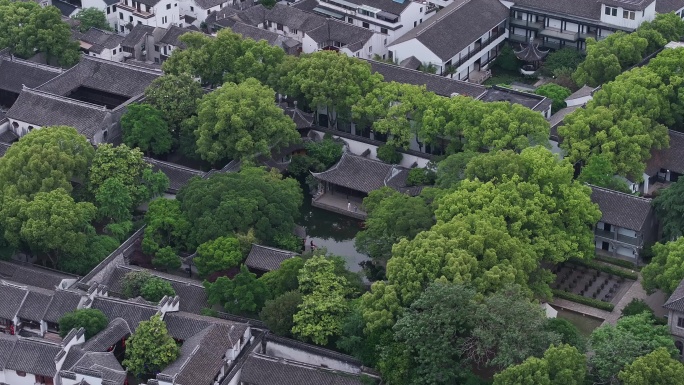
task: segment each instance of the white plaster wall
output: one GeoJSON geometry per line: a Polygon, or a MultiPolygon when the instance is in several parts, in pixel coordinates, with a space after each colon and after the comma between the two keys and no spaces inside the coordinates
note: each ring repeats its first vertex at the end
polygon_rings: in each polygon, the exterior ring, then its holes
{"type": "Polygon", "coordinates": [[[302,43],[302,52],[305,53],[312,53],[318,51],[318,45],[309,35],[305,34],[301,41],[302,43]]]}
{"type": "Polygon", "coordinates": [[[242,369],[238,370],[231,380],[226,384],[228,385],[239,385],[240,383],[241,370],[242,369]]]}
{"type": "Polygon", "coordinates": [[[360,368],[342,361],[319,355],[306,351],[300,350],[287,346],[269,341],[266,346],[266,354],[280,358],[284,358],[305,363],[316,366],[320,366],[323,365],[328,368],[348,373],[357,374],[361,372],[360,368]]]}
{"type": "Polygon", "coordinates": [[[631,258],[635,258],[635,256],[634,249],[621,246],[618,246],[616,252],[619,255],[623,257],[631,258]]]}
{"type": "Polygon", "coordinates": [[[547,26],[551,28],[553,28],[560,29],[562,24],[560,19],[547,18],[547,26]]]}
{"type": "Polygon", "coordinates": [[[77,385],[81,384],[84,379],[86,383],[92,385],[102,385],[102,379],[97,377],[87,376],[82,374],[76,373],[76,380],[72,380],[67,378],[61,378],[62,385],[77,385]]]}
{"type": "Polygon", "coordinates": [[[566,99],[566,103],[567,107],[575,106],[579,105],[583,105],[587,103],[593,99],[593,96],[585,96],[587,97],[583,97],[572,99],[570,100],[566,99]]]}
{"type": "Polygon", "coordinates": [[[618,227],[618,231],[617,229],[618,234],[634,238],[636,238],[636,231],[627,229],[620,227],[618,227]]]}
{"type": "Polygon", "coordinates": [[[13,119],[9,119],[10,126],[10,130],[14,132],[18,137],[21,137],[25,135],[29,132],[29,126],[33,126],[35,130],[36,129],[41,127],[40,126],[36,126],[29,123],[13,119]],[[18,126],[17,128],[13,127],[15,122],[19,125],[18,126]]]}
{"type": "Polygon", "coordinates": [[[35,375],[28,373],[24,376],[18,376],[14,370],[5,369],[5,383],[13,385],[35,385],[35,375]]]}
{"type": "MultiPolygon", "coordinates": [[[[478,59],[482,59],[481,62],[489,56],[489,52],[495,47],[508,38],[509,31],[507,30],[500,36],[494,40],[481,51],[479,55],[476,55],[467,61],[457,68],[455,74],[461,73],[465,71],[469,72],[469,67],[471,67],[478,59]]],[[[451,75],[452,78],[458,78],[454,76],[456,75],[451,75]]]]}
{"type": "Polygon", "coordinates": [[[416,39],[412,39],[389,47],[389,50],[393,51],[393,58],[399,62],[412,56],[414,56],[424,63],[432,63],[438,67],[437,73],[439,74],[443,63],[441,59],[416,39]]]}
{"type": "Polygon", "coordinates": [[[617,15],[615,16],[605,14],[605,4],[602,5],[601,10],[601,21],[619,27],[636,29],[643,21],[650,21],[654,19],[656,14],[655,7],[656,2],[654,1],[643,11],[635,11],[635,19],[633,20],[623,18],[623,12],[624,8],[618,6],[617,15]]]}

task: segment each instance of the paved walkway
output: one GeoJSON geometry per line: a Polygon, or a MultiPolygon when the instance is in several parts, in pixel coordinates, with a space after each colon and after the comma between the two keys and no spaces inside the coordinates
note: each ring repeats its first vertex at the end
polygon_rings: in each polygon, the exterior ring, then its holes
{"type": "Polygon", "coordinates": [[[610,312],[585,305],[567,300],[559,298],[555,298],[551,303],[551,305],[556,307],[565,309],[604,320],[610,316],[610,312]]]}

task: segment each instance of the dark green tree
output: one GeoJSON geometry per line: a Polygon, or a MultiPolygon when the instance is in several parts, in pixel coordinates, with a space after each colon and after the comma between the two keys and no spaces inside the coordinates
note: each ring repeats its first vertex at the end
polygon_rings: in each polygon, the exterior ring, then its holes
{"type": "Polygon", "coordinates": [[[675,290],[684,277],[684,237],[678,237],[676,240],[664,243],[657,243],[651,247],[653,255],[651,262],[642,269],[643,283],[644,288],[648,291],[659,289],[669,294],[675,290]]]}
{"type": "Polygon", "coordinates": [[[82,327],[85,329],[85,336],[86,340],[90,338],[106,328],[109,322],[106,316],[99,309],[82,308],[65,314],[59,319],[59,335],[63,338],[73,329],[78,329],[82,327]]]}
{"type": "Polygon", "coordinates": [[[124,142],[131,148],[138,147],[142,151],[149,154],[160,155],[168,153],[171,149],[173,145],[173,137],[162,112],[147,104],[130,104],[127,111],[122,117],[121,124],[123,130],[124,142]]]}
{"type": "Polygon", "coordinates": [[[259,314],[259,318],[264,322],[271,331],[281,336],[290,337],[293,325],[293,316],[299,311],[299,307],[302,303],[302,295],[297,291],[289,291],[271,300],[267,300],[264,306],[259,314]]]}
{"type": "Polygon", "coordinates": [[[238,273],[232,280],[226,277],[219,277],[213,284],[207,281],[203,282],[206,289],[209,304],[214,305],[220,305],[224,307],[227,312],[246,315],[256,315],[263,307],[268,295],[267,287],[255,277],[256,275],[248,271],[247,267],[243,265],[238,273]]]}
{"type": "Polygon", "coordinates": [[[297,290],[299,286],[298,279],[299,271],[304,267],[304,260],[300,257],[295,257],[284,260],[280,265],[279,269],[268,272],[258,279],[266,285],[270,294],[270,298],[274,298],[279,297],[288,292],[297,290]]]}
{"type": "Polygon", "coordinates": [[[181,124],[184,120],[197,113],[197,106],[204,93],[199,83],[193,79],[190,75],[186,74],[175,75],[171,74],[166,74],[156,79],[155,79],[145,91],[145,102],[161,112],[161,116],[167,122],[170,129],[173,134],[174,138],[178,139],[181,128],[181,124]]]}
{"type": "Polygon", "coordinates": [[[140,289],[140,295],[146,300],[152,302],[158,302],[165,296],[171,297],[175,296],[175,292],[173,288],[170,283],[166,280],[162,279],[158,277],[152,276],[143,283],[140,289]]]}
{"type": "Polygon", "coordinates": [[[157,250],[152,260],[152,264],[156,267],[166,270],[178,270],[181,266],[181,262],[180,258],[176,253],[170,246],[166,246],[157,250]]]}
{"type": "Polygon", "coordinates": [[[659,220],[662,226],[663,237],[668,240],[674,240],[684,234],[684,182],[677,181],[668,188],[660,191],[657,196],[653,201],[659,220]]]}
{"type": "Polygon", "coordinates": [[[91,28],[95,28],[107,31],[113,31],[107,20],[105,13],[97,8],[91,7],[93,8],[84,8],[80,10],[77,14],[73,16],[73,19],[78,20],[80,23],[78,27],[81,32],[87,32],[91,28]]]}

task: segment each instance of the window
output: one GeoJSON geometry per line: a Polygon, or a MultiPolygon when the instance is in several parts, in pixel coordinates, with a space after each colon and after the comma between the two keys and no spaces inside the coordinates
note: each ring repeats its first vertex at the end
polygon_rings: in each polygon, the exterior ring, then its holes
{"type": "Polygon", "coordinates": [[[297,33],[298,35],[298,30],[296,29],[291,29],[290,31],[291,33],[296,35],[297,33]]]}
{"type": "Polygon", "coordinates": [[[139,25],[143,24],[142,23],[140,20],[136,23],[139,25]]]}
{"type": "Polygon", "coordinates": [[[380,31],[383,34],[388,34],[388,29],[386,28],[382,28],[381,26],[380,31]]]}
{"type": "Polygon", "coordinates": [[[160,51],[160,47],[157,45],[155,45],[154,48],[155,52],[159,52],[160,51]]]}
{"type": "Polygon", "coordinates": [[[129,16],[129,22],[133,23],[131,22],[133,22],[133,17],[131,16],[129,16]]]}
{"type": "Polygon", "coordinates": [[[423,21],[423,19],[421,19],[420,18],[419,23],[422,23],[423,21]]]}
{"type": "Polygon", "coordinates": [[[159,58],[154,58],[154,62],[157,64],[159,64],[159,58]]]}
{"type": "Polygon", "coordinates": [[[372,46],[369,46],[369,47],[368,51],[371,52],[372,52],[372,46]]]}
{"type": "Polygon", "coordinates": [[[120,32],[122,32],[123,34],[124,30],[124,26],[122,25],[120,25],[120,32]]]}
{"type": "Polygon", "coordinates": [[[177,7],[179,5],[176,3],[175,2],[174,7],[177,7]]]}
{"type": "Polygon", "coordinates": [[[193,11],[194,11],[194,7],[192,6],[190,6],[190,10],[193,11]]]}
{"type": "Polygon", "coordinates": [[[112,5],[112,11],[115,12],[116,10],[116,5],[112,5]]]}
{"type": "Polygon", "coordinates": [[[420,7],[419,11],[422,12],[423,12],[423,7],[420,7]]]}
{"type": "Polygon", "coordinates": [[[418,26],[417,25],[417,21],[414,21],[414,27],[418,26]]]}
{"type": "Polygon", "coordinates": [[[169,9],[171,9],[171,4],[167,4],[166,7],[167,11],[169,9]]]}
{"type": "Polygon", "coordinates": [[[617,8],[613,7],[610,7],[606,6],[605,9],[605,14],[611,16],[617,16],[617,8]]]}
{"type": "Polygon", "coordinates": [[[20,371],[16,371],[17,376],[24,377],[26,376],[26,372],[20,371]]]}
{"type": "Polygon", "coordinates": [[[681,328],[684,328],[684,318],[680,317],[678,317],[677,320],[677,326],[681,328]]]}
{"type": "Polygon", "coordinates": [[[348,23],[354,24],[352,23],[354,22],[353,18],[349,17],[347,19],[348,23]]]}
{"type": "Polygon", "coordinates": [[[209,10],[207,10],[207,15],[210,15],[211,11],[209,10]]]}
{"type": "Polygon", "coordinates": [[[112,55],[116,55],[117,51],[118,50],[114,49],[112,51],[112,55]]]}
{"type": "Polygon", "coordinates": [[[111,12],[111,8],[109,7],[107,7],[107,14],[108,16],[111,12]]]}
{"type": "Polygon", "coordinates": [[[362,23],[363,28],[369,29],[370,28],[369,23],[365,22],[362,23]]]}
{"type": "Polygon", "coordinates": [[[283,31],[283,25],[279,23],[276,23],[276,29],[282,31],[283,31]]]}
{"type": "Polygon", "coordinates": [[[122,21],[124,18],[123,13],[119,12],[119,17],[122,21]]]}
{"type": "Polygon", "coordinates": [[[626,19],[635,20],[635,13],[636,12],[632,11],[623,10],[623,18],[626,19]]]}

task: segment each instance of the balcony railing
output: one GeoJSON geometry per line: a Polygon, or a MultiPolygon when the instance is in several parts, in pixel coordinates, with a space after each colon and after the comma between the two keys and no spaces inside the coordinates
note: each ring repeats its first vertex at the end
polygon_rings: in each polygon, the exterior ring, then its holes
{"type": "Polygon", "coordinates": [[[616,239],[620,242],[625,243],[632,245],[638,246],[639,244],[639,239],[634,237],[626,236],[627,235],[618,234],[616,239]]]}
{"type": "Polygon", "coordinates": [[[607,239],[616,240],[619,242],[637,246],[640,244],[639,238],[632,237],[621,234],[618,233],[616,238],[616,232],[608,231],[600,229],[595,229],[595,236],[607,239]]]}
{"type": "Polygon", "coordinates": [[[615,237],[615,232],[608,231],[600,229],[595,229],[595,235],[600,237],[610,239],[614,239],[615,237]]]}
{"type": "Polygon", "coordinates": [[[513,18],[509,21],[511,26],[522,27],[527,28],[525,29],[539,30],[543,28],[544,28],[544,24],[540,22],[531,22],[531,21],[514,18],[513,18]]]}
{"type": "Polygon", "coordinates": [[[475,43],[475,48],[466,54],[461,56],[457,62],[453,64],[454,67],[458,67],[472,58],[482,51],[486,47],[505,33],[505,28],[501,28],[494,32],[491,36],[484,40],[480,40],[475,43]]]}
{"type": "Polygon", "coordinates": [[[561,31],[559,29],[551,28],[547,27],[539,32],[540,35],[558,39],[573,41],[577,41],[579,35],[577,32],[561,31]]]}
{"type": "Polygon", "coordinates": [[[133,13],[134,15],[145,19],[150,18],[154,16],[154,12],[148,12],[140,10],[135,7],[126,4],[122,2],[121,2],[117,4],[118,8],[126,10],[133,13]]]}

